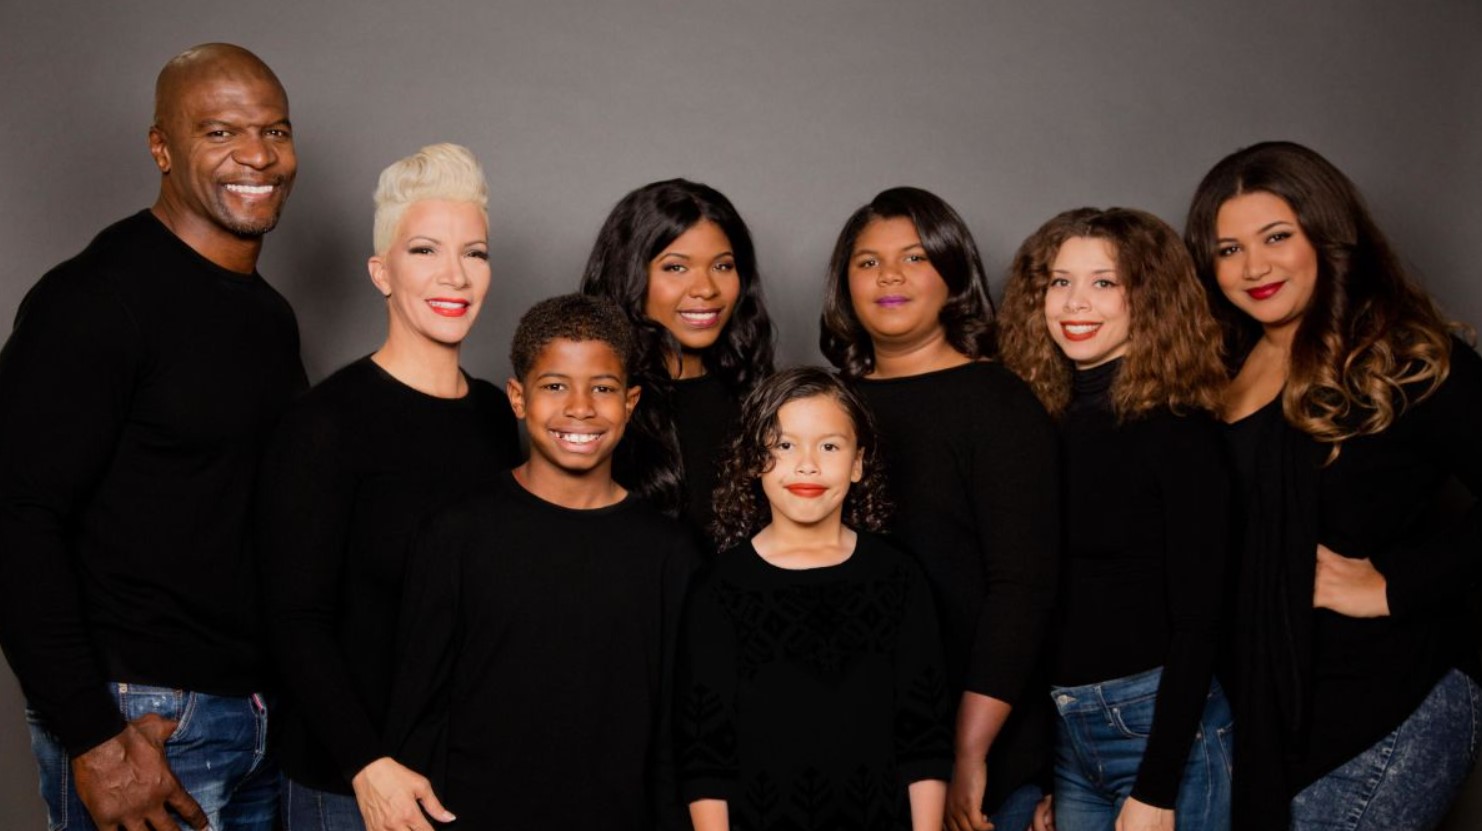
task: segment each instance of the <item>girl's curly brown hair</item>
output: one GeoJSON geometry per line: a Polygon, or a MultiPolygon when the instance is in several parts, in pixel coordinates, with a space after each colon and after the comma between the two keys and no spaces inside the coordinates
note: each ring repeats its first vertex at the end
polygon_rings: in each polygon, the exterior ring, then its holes
{"type": "Polygon", "coordinates": [[[1351,180],[1319,153],[1291,141],[1262,142],[1234,153],[1217,163],[1195,191],[1185,228],[1185,240],[1223,328],[1232,372],[1238,371],[1262,330],[1258,323],[1234,307],[1217,284],[1216,264],[1221,248],[1215,226],[1219,210],[1231,198],[1250,192],[1265,192],[1283,199],[1292,209],[1304,234],[1318,254],[1317,284],[1292,340],[1287,381],[1281,396],[1286,421],[1319,441],[1333,445],[1330,462],[1347,439],[1385,431],[1406,407],[1431,395],[1449,375],[1453,327],[1439,312],[1428,295],[1411,281],[1351,180]]]}
{"type": "Polygon", "coordinates": [[[878,431],[872,415],[854,390],[829,371],[816,367],[799,367],[778,372],[761,382],[743,401],[739,430],[730,444],[713,498],[715,518],[710,530],[722,552],[749,539],[772,522],[771,509],[761,487],[760,477],[774,466],[772,451],[777,439],[779,410],[788,402],[824,395],[836,401],[853,423],[857,446],[863,460],[861,480],[851,486],[843,506],[844,522],[853,528],[875,532],[882,529],[891,507],[886,495],[883,466],[877,463],[878,431]]]}
{"type": "Polygon", "coordinates": [[[1051,337],[1045,314],[1045,299],[1053,263],[1063,243],[1072,238],[1102,239],[1112,247],[1117,266],[1117,275],[1125,289],[1130,325],[1126,354],[1110,392],[1116,417],[1127,421],[1161,408],[1176,413],[1195,411],[1217,412],[1221,390],[1227,381],[1221,354],[1221,331],[1211,312],[1188,253],[1176,231],[1151,213],[1126,208],[1082,208],[1061,213],[1044,224],[1021,245],[1013,260],[998,321],[1000,357],[1004,364],[1023,378],[1053,417],[1062,414],[1070,400],[1072,365],[1051,337]]]}

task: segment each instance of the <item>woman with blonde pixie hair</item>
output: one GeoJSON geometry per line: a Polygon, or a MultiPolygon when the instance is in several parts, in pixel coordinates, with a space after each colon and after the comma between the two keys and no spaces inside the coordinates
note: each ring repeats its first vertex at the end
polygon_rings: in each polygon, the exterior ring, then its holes
{"type": "Polygon", "coordinates": [[[464,147],[438,143],[393,164],[383,172],[375,195],[374,252],[367,263],[371,282],[386,299],[389,329],[380,349],[336,372],[304,396],[285,417],[265,460],[259,502],[260,545],[273,643],[286,690],[279,749],[283,773],[282,814],[287,830],[430,829],[422,811],[442,822],[454,819],[421,776],[385,754],[382,737],[394,677],[396,637],[407,546],[422,516],[519,462],[518,436],[507,398],[498,388],[459,369],[460,348],[483,304],[490,281],[485,179],[476,158],[464,147]]]}
{"type": "Polygon", "coordinates": [[[1060,598],[1050,640],[1051,697],[1057,709],[1053,797],[1042,804],[1037,821],[1043,827],[1051,810],[1057,831],[1229,829],[1231,710],[1213,674],[1219,628],[1229,515],[1229,478],[1214,412],[1223,380],[1218,331],[1181,239],[1166,223],[1141,210],[1083,208],[1058,214],[1027,239],[1015,256],[999,317],[1001,358],[1026,381],[1058,424],[1062,444],[1064,554],[1060,598]]]}
{"type": "Polygon", "coordinates": [[[1440,823],[1475,760],[1482,721],[1482,676],[1465,591],[1476,583],[1482,545],[1482,358],[1453,332],[1424,291],[1411,281],[1350,180],[1318,152],[1291,142],[1266,142],[1235,152],[1215,165],[1196,190],[1184,232],[1206,291],[1224,328],[1232,379],[1223,393],[1222,412],[1245,511],[1233,649],[1238,722],[1234,820],[1240,828],[1425,829],[1440,823]],[[1457,517],[1445,488],[1454,481],[1471,494],[1470,508],[1457,517]]]}

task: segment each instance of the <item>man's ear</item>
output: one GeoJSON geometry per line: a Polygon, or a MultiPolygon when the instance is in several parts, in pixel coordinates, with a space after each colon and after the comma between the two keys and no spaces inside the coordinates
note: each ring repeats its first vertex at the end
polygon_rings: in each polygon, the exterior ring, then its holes
{"type": "Polygon", "coordinates": [[[519,420],[524,420],[526,416],[523,387],[520,381],[512,377],[507,380],[506,387],[506,393],[515,416],[519,420]]]}
{"type": "Polygon", "coordinates": [[[148,133],[149,151],[157,166],[162,174],[169,174],[172,166],[167,143],[163,130],[159,126],[155,125],[150,127],[148,133]]]}

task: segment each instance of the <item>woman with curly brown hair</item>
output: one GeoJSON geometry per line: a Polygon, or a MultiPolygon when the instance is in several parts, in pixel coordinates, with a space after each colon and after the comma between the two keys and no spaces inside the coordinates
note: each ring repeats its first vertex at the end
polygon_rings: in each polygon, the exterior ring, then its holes
{"type": "Polygon", "coordinates": [[[1207,174],[1193,198],[1185,238],[1224,330],[1233,376],[1221,405],[1248,520],[1240,560],[1235,652],[1237,724],[1234,822],[1240,828],[1419,829],[1439,824],[1474,761],[1482,715],[1479,665],[1463,592],[1476,580],[1482,531],[1482,358],[1456,338],[1427,295],[1409,280],[1351,181],[1321,155],[1293,142],[1266,142],[1228,155],[1207,174]],[[1471,492],[1470,508],[1460,515],[1440,508],[1444,488],[1454,479],[1471,492]]]}
{"type": "Polygon", "coordinates": [[[956,707],[955,764],[948,799],[948,826],[955,831],[983,831],[991,823],[1006,831],[1023,831],[1042,792],[1035,778],[1049,763],[1050,707],[1036,679],[1055,590],[1059,532],[1059,498],[1056,436],[1043,408],[1021,379],[993,360],[993,311],[979,254],[964,221],[942,198],[919,188],[897,187],[882,192],[847,219],[831,258],[821,324],[820,349],[857,389],[879,423],[885,469],[892,482],[898,508],[887,530],[917,557],[930,580],[941,615],[949,689],[956,707]]]}
{"type": "Polygon", "coordinates": [[[682,798],[689,804],[696,831],[775,828],[940,831],[951,755],[943,661],[929,586],[913,561],[876,535],[887,513],[873,421],[859,398],[826,370],[799,367],[766,379],[744,401],[740,430],[730,449],[714,504],[723,552],[690,594],[682,639],[676,713],[682,798]]]}
{"type": "Polygon", "coordinates": [[[1229,828],[1231,708],[1213,675],[1229,525],[1229,477],[1214,411],[1223,382],[1218,332],[1183,244],[1175,231],[1153,215],[1137,210],[1083,208],[1056,215],[1026,240],[1014,258],[999,320],[1001,359],[1025,380],[1058,423],[1062,443],[1063,545],[1060,598],[1051,638],[1051,696],[1057,708],[1053,820],[1058,831],[1173,829],[1200,831],[1229,828]]]}

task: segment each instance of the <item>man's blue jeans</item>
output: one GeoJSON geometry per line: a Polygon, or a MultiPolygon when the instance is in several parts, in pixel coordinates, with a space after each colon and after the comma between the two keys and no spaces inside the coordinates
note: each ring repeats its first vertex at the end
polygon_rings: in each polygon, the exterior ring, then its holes
{"type": "Polygon", "coordinates": [[[1421,705],[1392,733],[1301,791],[1291,803],[1293,831],[1417,831],[1434,828],[1442,821],[1476,760],[1482,720],[1482,692],[1470,676],[1453,669],[1436,684],[1421,705]]]}
{"type": "Polygon", "coordinates": [[[281,809],[284,831],[365,831],[365,825],[355,797],[312,788],[295,782],[287,777],[282,777],[281,809]]]}
{"type": "MultiPolygon", "coordinates": [[[[1110,831],[1136,780],[1153,722],[1156,695],[1161,675],[1161,668],[1093,685],[1051,688],[1059,715],[1056,733],[1054,809],[1056,831],[1110,831]]],[[[1174,810],[1178,831],[1226,831],[1230,826],[1232,716],[1230,706],[1217,682],[1212,682],[1199,727],[1190,748],[1174,810]]]]}
{"type": "MultiPolygon", "coordinates": [[[[261,696],[226,697],[160,687],[120,683],[108,685],[123,715],[131,721],[150,713],[179,722],[166,744],[167,759],[175,775],[206,812],[214,830],[272,831],[277,807],[278,773],[266,752],[268,710],[261,696]]],[[[67,752],[29,708],[27,714],[33,751],[39,765],[42,796],[48,806],[50,830],[95,831],[96,827],[76,794],[67,752]]]]}

